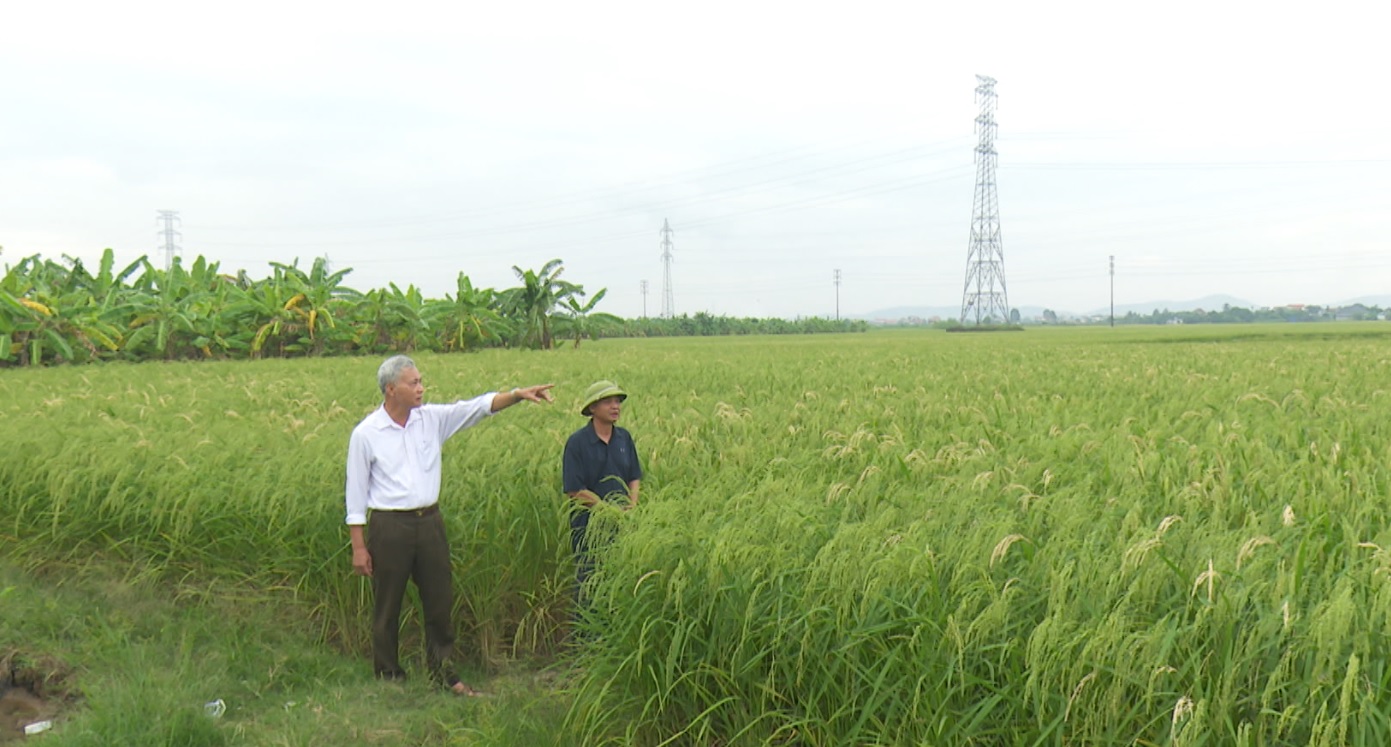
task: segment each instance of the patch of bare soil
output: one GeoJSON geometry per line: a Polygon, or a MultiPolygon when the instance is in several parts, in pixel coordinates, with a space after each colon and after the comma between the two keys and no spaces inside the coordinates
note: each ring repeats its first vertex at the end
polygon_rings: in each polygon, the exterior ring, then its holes
{"type": "Polygon", "coordinates": [[[71,671],[66,665],[49,657],[28,657],[17,651],[0,651],[0,744],[25,739],[25,727],[45,721],[57,723],[63,713],[76,703],[79,696],[72,682],[71,671]]]}

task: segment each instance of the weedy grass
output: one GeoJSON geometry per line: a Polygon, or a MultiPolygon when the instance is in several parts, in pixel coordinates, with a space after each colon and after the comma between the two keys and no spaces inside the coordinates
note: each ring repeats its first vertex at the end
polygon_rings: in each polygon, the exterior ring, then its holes
{"type": "MultiPolygon", "coordinates": [[[[585,745],[1104,744],[1384,744],[1391,740],[1385,647],[1391,621],[1391,420],[1391,326],[1344,324],[1213,329],[1038,330],[1006,337],[907,331],[828,337],[605,341],[544,355],[505,351],[419,358],[434,400],[529,382],[558,381],[558,407],[521,406],[458,436],[446,449],[444,500],[458,569],[460,635],[481,669],[552,660],[571,617],[564,503],[559,498],[559,456],[566,434],[583,423],[572,401],[592,379],[616,379],[631,393],[621,423],[633,430],[647,473],[640,507],[595,519],[616,535],[603,554],[562,698],[568,710],[555,738],[585,745]]],[[[104,552],[145,582],[209,589],[209,598],[240,594],[299,604],[315,638],[359,656],[366,647],[366,585],[350,576],[342,520],[342,462],[348,430],[376,403],[375,359],[100,367],[13,372],[0,379],[6,458],[0,468],[7,557],[33,566],[104,552]]],[[[442,743],[474,744],[472,727],[443,725],[442,743]]]]}
{"type": "Polygon", "coordinates": [[[578,744],[559,737],[567,702],[534,672],[513,667],[490,675],[466,671],[474,683],[485,684],[492,697],[463,699],[444,693],[421,680],[387,684],[373,679],[360,660],[328,649],[296,603],[256,604],[210,592],[169,594],[187,584],[123,578],[110,563],[44,568],[34,574],[0,561],[0,590],[4,590],[3,649],[20,659],[37,655],[63,673],[68,694],[48,715],[54,728],[43,735],[44,744],[60,747],[123,745],[210,747],[221,745],[453,745],[578,744]],[[226,711],[210,717],[204,706],[220,699],[226,711]]]}

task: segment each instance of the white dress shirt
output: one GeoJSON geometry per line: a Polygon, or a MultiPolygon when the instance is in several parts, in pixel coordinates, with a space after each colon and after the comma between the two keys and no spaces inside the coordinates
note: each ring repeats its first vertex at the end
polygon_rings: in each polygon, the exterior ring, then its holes
{"type": "Polygon", "coordinates": [[[368,510],[411,510],[429,507],[438,501],[441,481],[441,451],[443,442],[459,431],[476,424],[492,414],[491,407],[495,392],[450,404],[425,404],[411,410],[404,427],[396,423],[382,406],[361,421],[352,432],[349,444],[346,475],[346,525],[365,525],[368,510]]]}

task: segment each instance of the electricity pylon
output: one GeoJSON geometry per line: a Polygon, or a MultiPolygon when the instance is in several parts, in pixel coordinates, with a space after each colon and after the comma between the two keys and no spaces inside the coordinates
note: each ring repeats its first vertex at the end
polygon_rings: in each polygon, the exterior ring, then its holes
{"type": "Polygon", "coordinates": [[[1010,309],[1007,297],[996,185],[997,153],[995,149],[996,122],[995,117],[996,104],[995,79],[977,74],[976,98],[981,108],[975,122],[979,138],[975,153],[977,173],[966,275],[961,310],[961,322],[964,326],[972,318],[977,326],[983,323],[1007,324],[1010,320],[1010,309]]]}

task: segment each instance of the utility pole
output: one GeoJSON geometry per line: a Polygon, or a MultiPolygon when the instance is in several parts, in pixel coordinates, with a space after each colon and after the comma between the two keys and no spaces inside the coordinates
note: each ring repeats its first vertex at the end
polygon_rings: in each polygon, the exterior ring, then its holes
{"type": "Polygon", "coordinates": [[[640,287],[642,298],[642,317],[647,318],[647,307],[648,281],[644,279],[640,281],[640,287]]]}
{"type": "Polygon", "coordinates": [[[979,138],[975,153],[977,172],[966,276],[962,299],[961,322],[964,326],[972,315],[976,326],[994,320],[1003,324],[1011,322],[1005,282],[996,179],[997,153],[995,147],[997,124],[995,118],[996,104],[995,79],[977,74],[976,99],[981,108],[975,122],[979,138]]]}
{"type": "Polygon", "coordinates": [[[834,269],[834,284],[836,288],[835,294],[836,302],[836,320],[840,321],[839,300],[839,293],[842,277],[841,269],[834,269]]]}
{"type": "Polygon", "coordinates": [[[161,248],[165,255],[165,268],[166,272],[171,268],[174,258],[180,255],[182,249],[176,243],[176,238],[181,238],[181,234],[174,229],[175,222],[180,220],[178,211],[166,210],[158,210],[156,220],[163,224],[161,230],[155,234],[163,239],[161,248]]]}
{"type": "Polygon", "coordinates": [[[1110,255],[1110,325],[1113,329],[1115,325],[1114,292],[1114,282],[1115,272],[1114,255],[1110,255]]]}
{"type": "Polygon", "coordinates": [[[664,269],[664,283],[662,317],[670,319],[674,317],[674,304],[671,274],[672,248],[671,237],[673,233],[668,220],[664,218],[664,225],[661,231],[663,252],[662,257],[664,269]]]}

